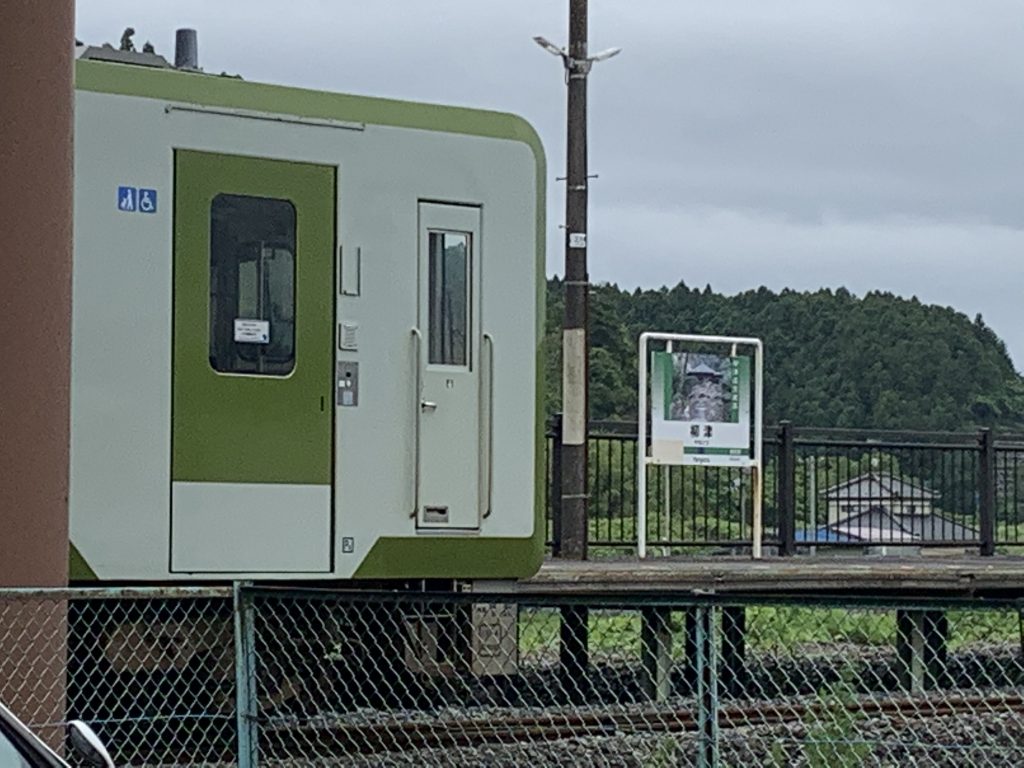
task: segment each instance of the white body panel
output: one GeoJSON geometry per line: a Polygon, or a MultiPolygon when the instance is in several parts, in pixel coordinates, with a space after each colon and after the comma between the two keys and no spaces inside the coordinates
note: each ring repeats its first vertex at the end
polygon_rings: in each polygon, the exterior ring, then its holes
{"type": "MultiPolygon", "coordinates": [[[[371,125],[362,130],[173,109],[163,100],[79,91],[76,102],[75,251],[73,286],[70,520],[72,542],[99,578],[148,580],[215,577],[238,566],[232,577],[324,578],[324,552],[334,552],[329,574],[349,578],[379,538],[419,536],[412,510],[414,474],[410,332],[418,323],[418,205],[430,199],[479,206],[488,267],[480,276],[479,331],[494,338],[493,513],[471,535],[485,537],[528,537],[534,532],[536,351],[538,341],[536,251],[537,235],[536,160],[525,142],[371,125]],[[225,559],[218,567],[181,574],[171,572],[170,451],[172,336],[172,197],[175,148],[323,164],[338,168],[337,235],[347,257],[359,250],[359,295],[337,295],[337,321],[358,324],[358,350],[335,352],[337,360],[360,363],[359,405],[336,408],[333,542],[307,541],[299,531],[285,560],[269,553],[266,562],[225,559]],[[157,190],[158,210],[151,214],[119,212],[115,198],[120,184],[157,190]]],[[[233,517],[237,504],[225,500],[220,515],[251,542],[259,541],[259,514],[243,522],[233,517]]],[[[194,556],[175,552],[175,567],[206,567],[201,541],[194,556]]],[[[273,510],[240,488],[241,496],[269,515],[273,510]]],[[[460,479],[460,469],[453,466],[452,483],[460,479]]]]}
{"type": "Polygon", "coordinates": [[[331,541],[324,534],[322,509],[330,505],[331,491],[330,486],[277,484],[247,484],[188,482],[172,482],[171,570],[177,573],[309,572],[319,566],[321,574],[330,570],[331,541]],[[282,515],[286,517],[287,525],[279,525],[282,515]],[[274,531],[274,536],[265,536],[264,531],[274,531]]]}

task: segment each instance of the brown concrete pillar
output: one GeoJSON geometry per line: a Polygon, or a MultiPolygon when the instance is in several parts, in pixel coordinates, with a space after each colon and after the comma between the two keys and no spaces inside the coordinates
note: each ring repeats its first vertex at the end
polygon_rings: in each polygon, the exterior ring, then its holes
{"type": "Polygon", "coordinates": [[[0,329],[0,586],[65,586],[68,558],[67,500],[69,413],[72,204],[73,0],[5,0],[0,38],[0,329]]]}
{"type": "MultiPolygon", "coordinates": [[[[68,523],[67,518],[72,217],[73,0],[4,0],[0,34],[0,586],[65,586],[68,578],[68,523]]],[[[63,600],[13,600],[0,596],[0,658],[5,661],[0,693],[18,713],[35,722],[58,722],[63,719],[66,613],[63,600]]]]}

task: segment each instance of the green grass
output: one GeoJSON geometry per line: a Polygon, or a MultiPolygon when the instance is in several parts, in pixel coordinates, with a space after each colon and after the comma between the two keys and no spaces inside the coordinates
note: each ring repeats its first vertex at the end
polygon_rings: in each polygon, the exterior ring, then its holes
{"type": "MultiPolygon", "coordinates": [[[[750,606],[747,610],[747,647],[751,650],[799,655],[805,646],[847,644],[876,647],[894,645],[897,631],[895,609],[838,608],[786,606],[750,606]]],[[[955,650],[968,646],[987,643],[1021,643],[1020,622],[1016,612],[1005,610],[952,610],[947,612],[949,624],[949,650],[955,650]]],[[[590,650],[598,657],[627,656],[639,657],[641,623],[638,611],[596,610],[589,612],[590,650]]],[[[558,652],[560,616],[557,608],[522,610],[520,621],[520,649],[524,654],[558,652]]],[[[675,613],[671,624],[675,637],[673,656],[680,657],[683,651],[681,614],[675,613]]]]}
{"type": "MultiPolygon", "coordinates": [[[[628,655],[639,656],[640,618],[637,611],[606,611],[592,610],[588,620],[590,651],[598,656],[628,655]]],[[[520,649],[524,654],[539,653],[550,650],[557,651],[559,643],[560,614],[558,609],[527,609],[520,612],[520,649]]]]}
{"type": "MultiPolygon", "coordinates": [[[[894,643],[896,638],[896,618],[894,609],[822,608],[807,608],[784,606],[753,606],[748,609],[747,628],[748,647],[792,650],[806,644],[851,643],[857,645],[882,646],[894,643]]],[[[1016,612],[1005,610],[952,610],[947,612],[949,627],[948,647],[952,650],[981,643],[1020,642],[1020,623],[1016,612]]]]}
{"type": "MultiPolygon", "coordinates": [[[[669,538],[673,540],[698,542],[712,540],[740,542],[751,533],[739,523],[707,515],[685,516],[673,516],[669,538]]],[[[636,521],[634,516],[619,516],[611,518],[592,515],[588,521],[590,541],[615,541],[615,547],[591,547],[595,550],[611,550],[625,554],[634,553],[636,546],[636,521]],[[622,541],[622,547],[616,546],[622,541]]],[[[656,543],[663,535],[659,528],[660,520],[649,513],[647,524],[648,549],[661,549],[656,543]]],[[[699,544],[691,546],[672,548],[672,554],[696,554],[709,553],[719,547],[699,544]]]]}
{"type": "Polygon", "coordinates": [[[965,611],[948,611],[948,620],[950,628],[949,647],[951,651],[970,645],[982,643],[1001,643],[1012,642],[1020,644],[1021,639],[1019,614],[1011,611],[965,611]]]}
{"type": "Polygon", "coordinates": [[[806,644],[824,644],[840,642],[876,646],[894,642],[896,635],[896,621],[894,612],[885,612],[838,608],[808,608],[784,606],[752,606],[747,611],[747,646],[756,649],[794,649],[806,644]]]}

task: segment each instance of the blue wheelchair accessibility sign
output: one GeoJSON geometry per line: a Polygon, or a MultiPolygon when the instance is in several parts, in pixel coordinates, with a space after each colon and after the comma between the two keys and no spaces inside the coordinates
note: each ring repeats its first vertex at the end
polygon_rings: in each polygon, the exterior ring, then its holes
{"type": "Polygon", "coordinates": [[[157,194],[156,190],[139,188],[138,193],[138,210],[143,213],[155,213],[157,210],[157,194]]]}
{"type": "Polygon", "coordinates": [[[157,213],[157,193],[156,189],[138,188],[127,186],[118,186],[117,207],[120,211],[128,212],[157,213]]]}

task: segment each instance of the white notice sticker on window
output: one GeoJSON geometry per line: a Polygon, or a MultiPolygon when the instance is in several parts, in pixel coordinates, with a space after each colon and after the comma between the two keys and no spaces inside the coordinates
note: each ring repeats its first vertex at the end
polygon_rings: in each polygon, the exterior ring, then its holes
{"type": "Polygon", "coordinates": [[[242,319],[236,318],[234,321],[234,342],[241,343],[268,344],[270,341],[270,321],[250,319],[242,319]]]}

